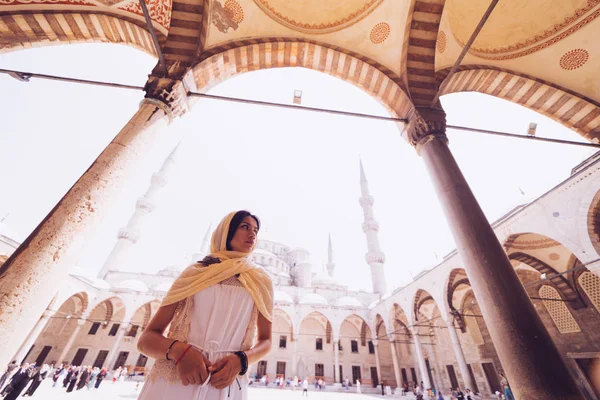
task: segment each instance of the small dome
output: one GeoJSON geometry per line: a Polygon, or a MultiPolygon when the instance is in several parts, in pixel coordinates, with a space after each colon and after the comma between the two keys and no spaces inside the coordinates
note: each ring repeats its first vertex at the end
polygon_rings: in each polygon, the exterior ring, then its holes
{"type": "Polygon", "coordinates": [[[304,296],[299,302],[299,304],[316,304],[327,305],[328,303],[326,298],[318,294],[314,293],[309,293],[304,296]]]}
{"type": "Polygon", "coordinates": [[[174,281],[164,281],[166,282],[162,282],[152,287],[152,290],[162,292],[167,292],[170,288],[172,285],[174,281]]]}
{"type": "Polygon", "coordinates": [[[253,252],[252,254],[257,255],[262,255],[266,256],[273,257],[277,258],[277,256],[273,253],[267,250],[256,248],[253,252]]]}
{"type": "Polygon", "coordinates": [[[275,291],[274,294],[274,302],[277,303],[293,303],[293,301],[292,297],[288,294],[284,292],[280,291],[275,291]]]}
{"type": "Polygon", "coordinates": [[[104,280],[99,278],[95,278],[93,282],[93,286],[99,289],[103,290],[107,290],[111,288],[110,284],[104,280]]]}
{"type": "Polygon", "coordinates": [[[19,243],[19,244],[23,242],[25,238],[17,231],[13,228],[7,224],[3,222],[0,222],[0,235],[19,243]]]}
{"type": "Polygon", "coordinates": [[[148,288],[144,282],[138,280],[130,279],[131,280],[126,280],[121,282],[113,287],[116,289],[128,290],[140,292],[147,292],[148,288]]]}
{"type": "Polygon", "coordinates": [[[347,307],[363,307],[363,304],[357,299],[353,297],[347,296],[343,296],[345,297],[342,297],[337,300],[337,304],[338,306],[347,307]]]}
{"type": "Polygon", "coordinates": [[[178,265],[171,265],[163,269],[158,272],[158,275],[165,276],[178,277],[184,269],[178,265]]]}
{"type": "Polygon", "coordinates": [[[312,284],[315,285],[338,285],[336,280],[332,277],[330,276],[326,273],[321,273],[312,278],[312,284]]]}

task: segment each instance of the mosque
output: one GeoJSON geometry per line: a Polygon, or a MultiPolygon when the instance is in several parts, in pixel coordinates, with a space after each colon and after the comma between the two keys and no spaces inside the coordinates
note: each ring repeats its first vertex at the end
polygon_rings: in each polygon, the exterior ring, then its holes
{"type": "MultiPolygon", "coordinates": [[[[403,383],[421,382],[428,388],[468,387],[486,397],[501,389],[498,374],[505,373],[516,399],[539,400],[600,400],[600,187],[598,154],[574,168],[570,177],[531,203],[519,206],[492,224],[488,221],[448,145],[446,113],[439,97],[452,93],[476,92],[505,99],[546,116],[579,134],[589,147],[600,143],[600,49],[596,39],[600,30],[600,0],[309,0],[301,1],[273,0],[4,0],[0,2],[0,53],[47,45],[100,42],[126,45],[156,57],[156,67],[144,74],[143,97],[136,112],[50,212],[26,238],[7,230],[1,232],[3,254],[10,255],[0,267],[0,366],[12,358],[103,365],[109,368],[123,364],[142,370],[152,364],[136,351],[135,340],[148,322],[180,266],[152,275],[129,274],[124,267],[138,238],[137,224],[153,212],[153,194],[166,183],[170,160],[153,176],[151,188],[137,201],[135,211],[96,279],[71,274],[72,264],[112,208],[117,206],[122,187],[150,173],[143,161],[172,123],[203,103],[193,101],[224,81],[245,72],[284,67],[306,68],[334,76],[361,89],[385,107],[391,117],[363,116],[393,121],[407,144],[415,149],[426,169],[456,243],[456,250],[402,288],[387,291],[383,268],[386,258],[379,247],[372,200],[364,173],[361,179],[364,230],[368,245],[366,264],[371,270],[373,293],[352,292],[335,283],[333,248],[324,271],[312,265],[306,251],[264,240],[254,257],[272,274],[277,293],[273,351],[250,370],[255,374],[320,377],[337,384],[347,376],[369,385],[382,381],[393,388],[403,383]]],[[[0,73],[24,82],[43,77],[31,72],[1,69],[0,73]]]]}
{"type": "MultiPolygon", "coordinates": [[[[261,238],[252,258],[270,274],[275,287],[275,311],[272,352],[264,359],[249,368],[251,376],[322,378],[329,384],[339,384],[345,379],[375,386],[381,382],[393,388],[405,383],[411,385],[423,381],[429,388],[470,387],[485,398],[501,389],[498,374],[503,368],[457,252],[450,252],[437,267],[423,272],[405,287],[387,292],[383,268],[385,257],[378,244],[378,225],[373,212],[374,200],[361,162],[360,167],[361,198],[359,202],[364,214],[363,230],[369,246],[365,262],[371,269],[373,292],[349,290],[335,279],[334,251],[330,237],[328,247],[328,262],[321,270],[313,267],[307,250],[261,238]]],[[[599,326],[600,298],[599,259],[585,253],[600,248],[600,151],[573,169],[570,177],[534,201],[516,208],[493,224],[521,281],[558,348],[570,364],[574,377],[590,394],[600,390],[597,377],[600,370],[599,326]]],[[[20,361],[98,366],[113,369],[124,366],[138,374],[146,373],[153,363],[136,349],[137,338],[157,309],[163,296],[185,265],[172,266],[154,274],[129,272],[115,268],[117,257],[133,244],[131,231],[147,215],[138,212],[141,205],[147,207],[157,182],[166,181],[166,167],[175,160],[173,152],[153,179],[151,186],[126,227],[119,231],[119,240],[96,279],[72,273],[14,357],[20,361]]],[[[23,238],[3,222],[0,231],[0,251],[8,256],[23,238]]],[[[203,242],[192,260],[205,256],[209,233],[208,229],[203,242]]]]}

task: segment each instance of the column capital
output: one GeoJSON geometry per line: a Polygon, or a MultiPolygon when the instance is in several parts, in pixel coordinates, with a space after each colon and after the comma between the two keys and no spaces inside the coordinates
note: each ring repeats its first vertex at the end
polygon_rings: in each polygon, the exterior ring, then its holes
{"type": "Polygon", "coordinates": [[[161,77],[150,75],[148,80],[144,88],[146,95],[142,103],[149,103],[155,105],[163,110],[167,115],[170,121],[177,117],[181,116],[187,112],[190,108],[187,93],[189,91],[182,80],[161,77]]]}
{"type": "Polygon", "coordinates": [[[418,153],[423,145],[432,140],[438,138],[448,141],[445,133],[446,129],[446,114],[443,110],[438,108],[418,107],[413,107],[407,114],[408,123],[406,129],[403,134],[408,142],[416,148],[418,153]]]}
{"type": "Polygon", "coordinates": [[[372,338],[374,339],[371,339],[372,344],[373,342],[374,347],[378,347],[379,342],[377,338],[372,338]]]}

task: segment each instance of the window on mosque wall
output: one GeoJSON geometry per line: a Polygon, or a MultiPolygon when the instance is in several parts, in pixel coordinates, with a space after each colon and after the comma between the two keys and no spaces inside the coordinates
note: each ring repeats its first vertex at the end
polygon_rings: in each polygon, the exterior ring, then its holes
{"type": "Polygon", "coordinates": [[[375,350],[374,345],[372,341],[370,341],[368,342],[369,354],[374,354],[375,352],[375,350]]]}
{"type": "Polygon", "coordinates": [[[324,365],[322,364],[315,364],[315,378],[320,377],[324,377],[324,365]]]}
{"type": "Polygon", "coordinates": [[[351,340],[351,352],[354,353],[358,353],[358,341],[356,340],[351,340]]]}
{"type": "Polygon", "coordinates": [[[341,341],[342,340],[338,341],[338,349],[339,351],[343,351],[343,347],[341,341]]]}
{"type": "Polygon", "coordinates": [[[277,362],[276,371],[276,375],[280,375],[285,376],[286,364],[286,362],[277,362]]]}
{"type": "Polygon", "coordinates": [[[117,323],[113,324],[109,332],[108,336],[116,336],[119,328],[120,326],[120,324],[115,324],[117,323]]]}
{"type": "Polygon", "coordinates": [[[97,332],[101,324],[98,322],[93,322],[88,333],[88,335],[95,335],[97,332]]]}
{"type": "Polygon", "coordinates": [[[145,367],[148,359],[144,354],[140,354],[136,363],[136,367],[145,367]]]}
{"type": "Polygon", "coordinates": [[[543,304],[550,315],[559,332],[563,334],[580,332],[581,330],[578,324],[572,315],[567,306],[562,300],[561,296],[555,288],[548,285],[544,285],[539,290],[539,296],[543,299],[543,304]]]}
{"type": "Polygon", "coordinates": [[[267,365],[267,361],[263,360],[261,361],[259,361],[257,368],[257,375],[260,377],[266,375],[267,365]]]}
{"type": "Polygon", "coordinates": [[[600,277],[590,272],[586,271],[579,276],[578,281],[579,284],[582,288],[598,312],[600,312],[600,277]]]}
{"type": "Polygon", "coordinates": [[[287,336],[283,335],[280,336],[279,344],[279,348],[286,348],[287,336]]]}
{"type": "Polygon", "coordinates": [[[323,350],[323,339],[321,338],[317,338],[316,341],[316,350],[323,350]]]}
{"type": "Polygon", "coordinates": [[[139,325],[132,325],[127,333],[127,335],[125,336],[132,337],[136,337],[137,334],[139,329],[139,325]]]}

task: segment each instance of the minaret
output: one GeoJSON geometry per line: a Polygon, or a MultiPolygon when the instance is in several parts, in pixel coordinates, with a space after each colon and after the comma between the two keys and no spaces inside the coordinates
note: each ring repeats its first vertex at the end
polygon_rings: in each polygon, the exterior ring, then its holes
{"type": "Polygon", "coordinates": [[[366,235],[367,241],[368,251],[366,255],[366,260],[371,268],[372,283],[373,287],[373,292],[382,295],[386,292],[386,285],[384,271],[385,255],[380,249],[378,237],[379,223],[374,219],[373,208],[374,198],[369,194],[368,184],[362,163],[360,160],[360,173],[361,195],[359,202],[363,209],[364,217],[364,221],[362,227],[366,235]]]}
{"type": "Polygon", "coordinates": [[[161,189],[166,186],[168,180],[168,176],[175,162],[180,143],[178,143],[170,154],[166,159],[158,172],[152,175],[151,183],[145,194],[137,200],[135,209],[126,226],[118,231],[118,238],[117,242],[110,253],[98,275],[99,278],[104,279],[107,275],[109,271],[121,270],[121,267],[126,266],[129,261],[129,254],[133,246],[140,238],[142,226],[147,219],[146,216],[154,211],[156,206],[155,202],[161,189]]]}
{"type": "Polygon", "coordinates": [[[328,262],[326,267],[329,274],[329,276],[333,277],[334,276],[335,264],[333,260],[333,252],[332,245],[331,236],[329,233],[328,246],[328,262]]]}
{"type": "Polygon", "coordinates": [[[191,264],[201,260],[203,258],[209,253],[208,244],[210,237],[211,234],[212,222],[208,227],[206,231],[200,248],[198,253],[196,253],[192,254],[191,264]]]}

